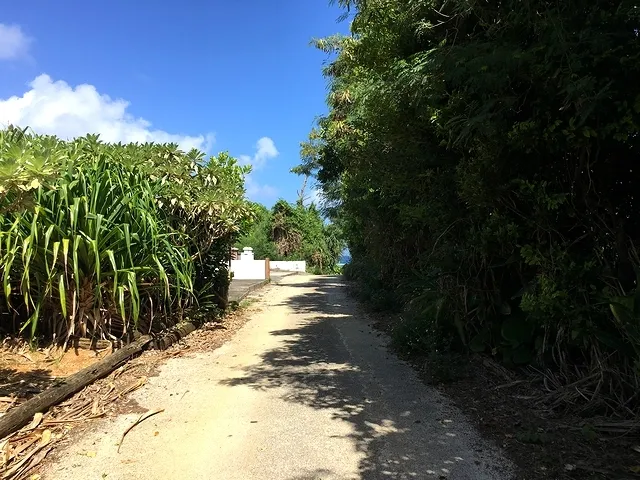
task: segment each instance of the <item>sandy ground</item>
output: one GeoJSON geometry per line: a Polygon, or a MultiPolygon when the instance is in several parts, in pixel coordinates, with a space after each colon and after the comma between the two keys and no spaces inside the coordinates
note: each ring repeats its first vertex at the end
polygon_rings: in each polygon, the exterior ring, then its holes
{"type": "Polygon", "coordinates": [[[142,422],[127,434],[118,454],[118,445],[124,431],[141,416],[137,413],[97,422],[96,426],[61,451],[43,473],[45,479],[117,479],[332,480],[423,479],[436,478],[497,480],[513,478],[512,468],[496,448],[483,440],[441,394],[420,382],[412,368],[388,352],[385,337],[372,330],[362,312],[337,278],[300,275],[288,277],[268,287],[250,321],[222,348],[170,359],[133,397],[145,411],[164,410],[142,422]]]}

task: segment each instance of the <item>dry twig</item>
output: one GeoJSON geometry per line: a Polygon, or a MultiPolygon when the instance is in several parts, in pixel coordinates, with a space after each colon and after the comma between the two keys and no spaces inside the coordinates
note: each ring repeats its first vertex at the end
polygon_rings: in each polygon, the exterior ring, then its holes
{"type": "Polygon", "coordinates": [[[118,445],[118,450],[117,448],[118,453],[126,435],[135,427],[141,423],[145,420],[151,417],[164,411],[164,409],[160,409],[154,411],[148,412],[140,416],[136,422],[135,422],[125,430],[118,445]]]}

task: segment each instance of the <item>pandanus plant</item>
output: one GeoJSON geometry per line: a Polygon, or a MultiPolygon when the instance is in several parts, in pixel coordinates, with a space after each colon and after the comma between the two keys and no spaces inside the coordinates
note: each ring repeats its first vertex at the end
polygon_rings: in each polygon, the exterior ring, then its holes
{"type": "Polygon", "coordinates": [[[0,172],[21,163],[30,165],[33,179],[22,178],[19,185],[5,181],[0,203],[0,278],[2,285],[0,308],[0,330],[11,330],[11,321],[32,338],[39,334],[65,341],[74,336],[119,337],[137,330],[149,330],[163,325],[157,321],[179,313],[197,300],[194,296],[194,280],[204,248],[218,242],[228,243],[243,216],[243,170],[225,156],[220,163],[215,158],[198,168],[202,155],[197,153],[184,154],[173,145],[110,145],[101,143],[95,135],[65,143],[54,138],[28,135],[23,132],[0,144],[0,172]],[[25,157],[36,157],[41,164],[55,165],[56,175],[42,175],[36,162],[23,162],[25,157]],[[19,199],[21,208],[12,208],[19,199]],[[203,179],[199,169],[207,172],[203,179]]]}

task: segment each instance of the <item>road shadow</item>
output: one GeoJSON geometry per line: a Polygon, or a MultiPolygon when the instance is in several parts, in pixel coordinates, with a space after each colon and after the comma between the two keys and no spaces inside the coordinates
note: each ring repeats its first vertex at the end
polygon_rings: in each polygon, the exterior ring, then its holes
{"type": "Polygon", "coordinates": [[[55,384],[56,378],[52,377],[49,371],[42,369],[35,369],[24,372],[9,368],[0,368],[0,412],[4,412],[9,408],[21,402],[38,394],[55,384]]]}
{"type": "Polygon", "coordinates": [[[341,480],[340,477],[331,470],[325,469],[316,469],[303,474],[297,475],[286,480],[341,480]]]}
{"type": "MultiPolygon", "coordinates": [[[[351,437],[362,457],[359,467],[360,479],[367,480],[441,478],[470,479],[506,478],[484,470],[482,452],[473,452],[467,444],[460,448],[461,439],[450,411],[436,392],[430,392],[427,400],[424,386],[415,378],[407,378],[408,367],[387,352],[384,343],[362,318],[363,314],[354,300],[346,294],[344,285],[339,277],[318,277],[303,283],[288,284],[287,288],[296,288],[300,293],[289,297],[284,304],[300,319],[296,328],[271,331],[272,335],[280,337],[280,346],[264,353],[259,364],[243,368],[243,376],[222,381],[227,386],[243,385],[262,390],[283,388],[283,398],[290,402],[330,411],[333,417],[349,423],[352,431],[351,437]]],[[[298,478],[332,479],[330,472],[316,473],[298,478]]]]}

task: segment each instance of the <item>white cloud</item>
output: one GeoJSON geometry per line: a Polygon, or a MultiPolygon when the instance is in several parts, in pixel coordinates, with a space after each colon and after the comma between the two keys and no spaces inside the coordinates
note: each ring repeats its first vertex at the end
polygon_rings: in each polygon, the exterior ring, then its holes
{"type": "Polygon", "coordinates": [[[276,188],[269,185],[262,185],[258,183],[252,178],[251,173],[245,177],[246,196],[254,200],[267,199],[271,199],[277,197],[278,191],[276,188]]]}
{"type": "Polygon", "coordinates": [[[27,56],[29,47],[32,41],[32,39],[26,35],[18,25],[8,25],[0,23],[0,60],[11,60],[22,57],[27,56]]]}
{"type": "Polygon", "coordinates": [[[73,87],[63,81],[53,81],[48,75],[44,74],[34,79],[29,85],[31,89],[22,95],[0,100],[0,127],[10,124],[22,127],[31,127],[36,133],[51,134],[67,139],[88,134],[99,134],[102,140],[108,142],[144,142],[177,143],[183,151],[195,148],[206,151],[210,149],[214,141],[213,134],[194,136],[172,134],[165,131],[152,129],[150,122],[142,118],[137,118],[126,112],[130,102],[120,99],[113,99],[106,95],[99,93],[93,85],[84,84],[73,87]]]}
{"type": "Polygon", "coordinates": [[[254,166],[259,167],[264,165],[268,159],[275,158],[279,153],[272,139],[268,137],[264,137],[259,139],[257,143],[257,151],[254,157],[254,166]]]}
{"type": "Polygon", "coordinates": [[[304,206],[308,206],[313,203],[318,207],[322,207],[325,202],[325,198],[321,189],[315,187],[310,193],[305,195],[304,202],[304,206]]]}
{"type": "Polygon", "coordinates": [[[262,168],[266,163],[270,159],[277,157],[279,153],[272,139],[268,137],[261,137],[256,144],[256,151],[253,157],[246,155],[240,155],[239,158],[240,163],[244,165],[252,165],[253,169],[256,170],[262,168]]]}
{"type": "MultiPolygon", "coordinates": [[[[266,162],[270,159],[277,157],[279,153],[273,140],[268,137],[262,137],[257,142],[255,148],[256,150],[253,156],[245,155],[240,155],[238,158],[240,165],[252,165],[253,172],[265,166],[266,162]]],[[[252,174],[245,175],[245,184],[247,197],[253,200],[262,200],[275,198],[278,194],[278,190],[272,186],[265,184],[260,184],[254,179],[252,174]]]]}

